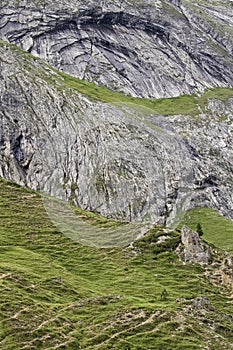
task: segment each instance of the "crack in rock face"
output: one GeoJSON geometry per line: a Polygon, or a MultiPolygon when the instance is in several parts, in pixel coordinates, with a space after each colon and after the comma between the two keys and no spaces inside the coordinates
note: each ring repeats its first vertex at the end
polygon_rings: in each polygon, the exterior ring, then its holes
{"type": "Polygon", "coordinates": [[[232,17],[232,8],[224,2],[220,5],[209,4],[205,6],[197,2],[193,4],[181,1],[134,2],[130,1],[124,2],[116,1],[107,4],[103,1],[71,2],[64,0],[59,4],[47,4],[34,6],[32,2],[27,1],[17,5],[13,1],[1,3],[0,26],[0,37],[18,45],[22,48],[43,59],[53,66],[74,76],[98,83],[133,96],[146,97],[170,97],[190,93],[202,91],[206,88],[218,86],[233,86],[233,80],[232,37],[228,29],[232,17]],[[222,16],[215,15],[220,12],[222,16]]]}

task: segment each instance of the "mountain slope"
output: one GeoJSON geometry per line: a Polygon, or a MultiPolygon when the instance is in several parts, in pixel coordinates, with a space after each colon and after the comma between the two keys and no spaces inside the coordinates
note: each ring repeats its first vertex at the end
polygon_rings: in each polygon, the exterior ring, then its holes
{"type": "Polygon", "coordinates": [[[233,188],[232,175],[232,103],[233,89],[212,90],[199,97],[191,96],[160,100],[133,99],[75,79],[55,71],[38,59],[12,45],[0,42],[1,80],[0,141],[1,147],[0,175],[6,178],[35,189],[42,189],[48,193],[73,202],[84,209],[93,210],[105,215],[130,221],[172,222],[179,212],[195,206],[208,206],[219,210],[225,215],[233,218],[232,198],[233,188]],[[178,114],[181,109],[184,114],[178,114]]]}
{"type": "Polygon", "coordinates": [[[0,2],[0,38],[16,44],[22,48],[43,59],[53,66],[74,76],[101,84],[113,89],[124,92],[133,96],[148,97],[170,97],[195,92],[203,92],[204,88],[217,87],[233,86],[233,53],[232,38],[233,22],[232,2],[227,0],[219,2],[213,1],[179,1],[175,0],[167,1],[123,1],[119,0],[111,1],[46,1],[19,1],[13,0],[0,2]]]}
{"type": "Polygon", "coordinates": [[[87,350],[108,349],[129,350],[233,349],[233,261],[232,257],[233,247],[233,136],[232,41],[232,2],[196,0],[144,1],[92,1],[2,0],[0,6],[0,42],[0,286],[1,290],[0,321],[0,349],[80,349],[87,350]],[[189,227],[203,231],[204,242],[189,227]]]}
{"type": "Polygon", "coordinates": [[[209,276],[216,276],[215,271],[222,268],[226,257],[222,251],[215,248],[217,255],[210,266],[186,265],[179,261],[173,249],[179,242],[179,232],[157,227],[152,230],[150,234],[135,244],[134,251],[130,248],[97,249],[80,245],[70,240],[56,230],[47,216],[40,195],[0,179],[0,196],[1,200],[0,211],[0,273],[1,301],[0,316],[1,324],[0,343],[1,349],[83,349],[87,350],[108,349],[154,350],[161,349],[207,349],[232,349],[233,335],[231,288],[219,280],[218,286],[209,276]],[[167,248],[157,243],[159,237],[167,235],[167,248]]]}

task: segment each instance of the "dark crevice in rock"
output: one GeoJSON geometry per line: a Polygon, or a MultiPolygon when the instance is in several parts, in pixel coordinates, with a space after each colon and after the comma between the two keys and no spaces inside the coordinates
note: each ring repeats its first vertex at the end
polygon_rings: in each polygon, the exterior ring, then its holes
{"type": "Polygon", "coordinates": [[[11,148],[13,153],[16,159],[20,162],[24,159],[24,153],[22,149],[21,144],[23,137],[22,133],[20,133],[20,135],[13,140],[12,139],[11,148]]]}

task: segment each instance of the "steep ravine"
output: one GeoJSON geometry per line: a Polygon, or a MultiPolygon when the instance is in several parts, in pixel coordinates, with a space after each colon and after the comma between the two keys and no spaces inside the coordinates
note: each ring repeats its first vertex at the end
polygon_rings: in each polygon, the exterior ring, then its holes
{"type": "Polygon", "coordinates": [[[133,96],[150,97],[167,97],[176,96],[187,93],[202,92],[206,88],[220,86],[233,86],[232,28],[232,4],[227,0],[220,3],[203,1],[129,1],[52,1],[12,1],[1,1],[0,10],[0,38],[17,44],[22,48],[43,59],[53,66],[74,76],[108,86],[109,88],[124,92],[133,96]]]}
{"type": "MultiPolygon", "coordinates": [[[[153,222],[171,223],[178,213],[194,206],[205,205],[218,209],[223,214],[233,218],[232,198],[233,188],[232,171],[233,167],[232,122],[233,90],[210,91],[205,97],[199,99],[199,114],[187,115],[179,115],[175,113],[165,116],[143,106],[126,99],[124,103],[105,103],[91,99],[72,88],[64,78],[39,60],[9,44],[1,42],[0,47],[1,87],[0,124],[0,176],[35,189],[44,189],[47,193],[71,200],[80,207],[96,211],[104,215],[135,221],[141,220],[153,222]]],[[[165,104],[173,103],[168,99],[165,104]]]]}

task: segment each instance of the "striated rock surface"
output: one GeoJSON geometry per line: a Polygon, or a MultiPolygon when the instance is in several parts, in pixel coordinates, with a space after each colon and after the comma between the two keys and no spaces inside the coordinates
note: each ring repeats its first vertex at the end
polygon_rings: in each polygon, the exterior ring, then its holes
{"type": "Polygon", "coordinates": [[[187,1],[181,0],[157,1],[124,1],[120,0],[112,1],[81,1],[65,0],[57,1],[2,0],[0,6],[0,38],[16,44],[22,48],[43,59],[53,66],[74,76],[101,84],[133,96],[150,97],[169,97],[187,93],[200,92],[209,87],[222,86],[233,86],[233,46],[232,42],[233,14],[233,6],[231,1],[187,1]]]}
{"type": "Polygon", "coordinates": [[[187,263],[191,263],[208,264],[210,260],[210,251],[209,249],[200,238],[197,232],[193,231],[193,230],[186,226],[183,226],[181,234],[181,241],[184,246],[184,262],[187,263]]]}
{"type": "MultiPolygon", "coordinates": [[[[134,100],[121,97],[116,102],[106,103],[89,98],[71,87],[76,85],[83,88],[82,83],[63,76],[39,60],[9,44],[0,41],[0,75],[1,79],[0,92],[1,99],[0,110],[0,176],[35,189],[42,189],[51,194],[72,201],[84,209],[94,210],[106,216],[110,216],[132,221],[140,220],[161,223],[171,223],[180,212],[199,205],[216,208],[223,214],[233,218],[232,198],[233,190],[232,172],[233,166],[232,114],[233,100],[231,90],[217,91],[217,95],[221,93],[220,99],[213,97],[214,91],[199,99],[199,110],[192,115],[172,113],[165,115],[158,113],[134,100]]],[[[86,93],[90,95],[89,87],[95,92],[99,90],[92,85],[85,85],[86,93]]],[[[164,102],[170,106],[171,101],[164,102]]],[[[103,89],[103,95],[108,93],[103,89]]]]}

